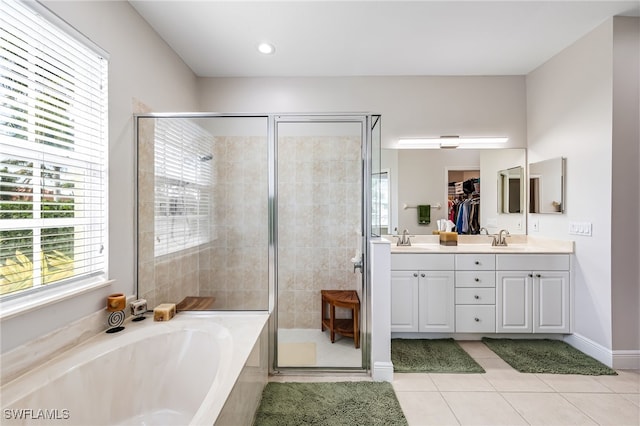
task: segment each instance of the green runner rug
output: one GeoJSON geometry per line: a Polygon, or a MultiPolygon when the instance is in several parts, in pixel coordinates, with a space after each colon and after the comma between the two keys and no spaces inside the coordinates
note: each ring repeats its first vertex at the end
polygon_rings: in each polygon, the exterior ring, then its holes
{"type": "Polygon", "coordinates": [[[283,426],[300,425],[392,425],[404,426],[408,425],[390,382],[346,382],[324,383],[280,383],[272,382],[265,385],[261,402],[255,417],[254,426],[264,426],[279,425],[283,426]]]}
{"type": "Polygon", "coordinates": [[[617,375],[615,371],[598,361],[560,340],[538,339],[506,339],[485,338],[481,340],[501,358],[519,372],[530,373],[579,374],[584,375],[617,375]]]}
{"type": "Polygon", "coordinates": [[[394,366],[394,371],[400,372],[458,373],[482,373],[486,371],[452,339],[391,339],[391,359],[394,366]]]}

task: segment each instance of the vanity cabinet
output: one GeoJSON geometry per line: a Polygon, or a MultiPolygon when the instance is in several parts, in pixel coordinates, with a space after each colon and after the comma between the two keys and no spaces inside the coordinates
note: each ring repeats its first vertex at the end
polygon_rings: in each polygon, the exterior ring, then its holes
{"type": "Polygon", "coordinates": [[[570,266],[569,255],[539,255],[535,254],[519,255],[504,255],[498,254],[496,258],[496,292],[498,309],[496,313],[496,332],[527,333],[570,333],[570,289],[569,270],[570,266]]]}
{"type": "Polygon", "coordinates": [[[495,332],[495,305],[496,301],[495,294],[495,254],[456,254],[455,259],[455,332],[475,333],[479,332],[490,333],[495,332]]]}
{"type": "Polygon", "coordinates": [[[454,256],[447,254],[406,254],[391,254],[391,332],[455,332],[454,319],[454,303],[455,291],[454,256]]]}

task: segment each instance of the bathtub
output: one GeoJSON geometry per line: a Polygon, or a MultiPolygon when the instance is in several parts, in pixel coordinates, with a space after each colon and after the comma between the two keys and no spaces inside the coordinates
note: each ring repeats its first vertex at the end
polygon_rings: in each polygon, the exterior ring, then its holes
{"type": "Polygon", "coordinates": [[[109,425],[183,425],[250,424],[267,376],[267,313],[180,313],[168,322],[154,322],[151,317],[139,322],[128,322],[122,332],[113,334],[101,333],[1,387],[2,424],[109,425]],[[245,419],[239,419],[236,414],[244,415],[245,419]]]}

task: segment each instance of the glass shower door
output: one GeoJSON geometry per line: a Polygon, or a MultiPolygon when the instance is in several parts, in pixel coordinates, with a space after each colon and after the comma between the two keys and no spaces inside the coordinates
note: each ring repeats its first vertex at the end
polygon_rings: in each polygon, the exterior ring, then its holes
{"type": "Polygon", "coordinates": [[[363,243],[363,173],[366,121],[364,116],[350,117],[282,117],[276,117],[277,195],[277,329],[276,368],[344,368],[359,369],[363,367],[362,346],[356,341],[360,334],[362,302],[356,308],[357,312],[341,307],[335,308],[335,321],[351,328],[355,335],[349,336],[349,332],[335,333],[332,343],[331,333],[322,323],[322,291],[340,291],[339,295],[363,301],[363,273],[354,270],[353,258],[361,256],[363,243]]]}

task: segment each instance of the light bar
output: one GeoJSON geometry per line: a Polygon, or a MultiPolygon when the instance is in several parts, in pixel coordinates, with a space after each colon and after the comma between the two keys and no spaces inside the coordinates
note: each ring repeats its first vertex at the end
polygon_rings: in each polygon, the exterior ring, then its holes
{"type": "Polygon", "coordinates": [[[505,137],[469,137],[447,136],[432,138],[407,138],[399,139],[396,147],[399,149],[467,149],[492,148],[502,148],[509,138],[505,137]]]}

